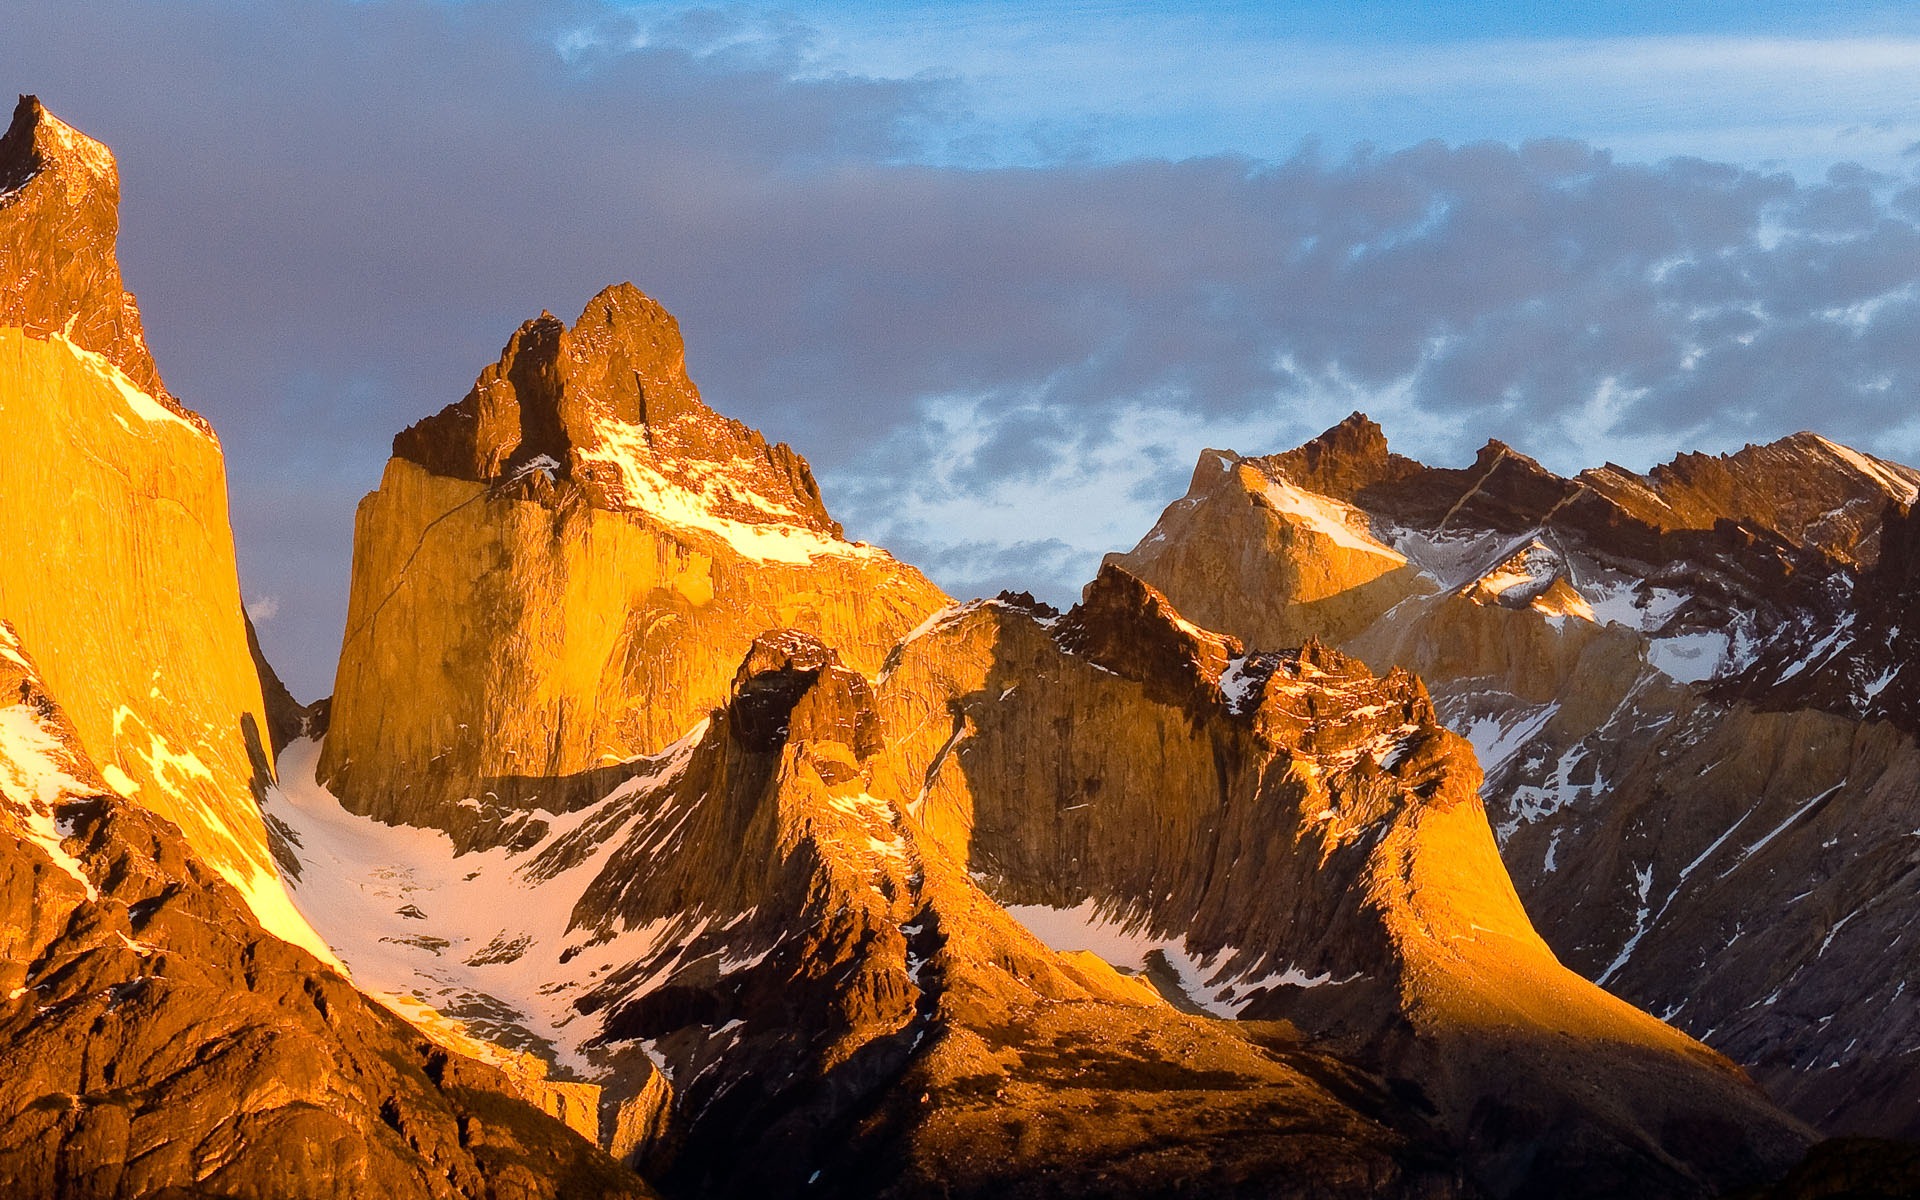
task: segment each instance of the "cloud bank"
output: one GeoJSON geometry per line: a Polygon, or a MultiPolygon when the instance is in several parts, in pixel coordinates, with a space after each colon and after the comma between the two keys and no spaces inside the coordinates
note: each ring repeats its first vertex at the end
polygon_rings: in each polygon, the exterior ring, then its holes
{"type": "Polygon", "coordinates": [[[329,691],[343,610],[353,503],[376,483],[393,432],[460,395],[519,322],[547,307],[569,318],[602,284],[630,277],[681,316],[693,374],[711,403],[807,453],[850,534],[890,546],[960,594],[1014,585],[1069,599],[1104,551],[1130,544],[1175,495],[1202,446],[1277,450],[1365,407],[1405,452],[1456,463],[1496,436],[1564,471],[1612,458],[1640,468],[1683,448],[1724,450],[1807,427],[1891,457],[1920,458],[1920,191],[1908,173],[1839,165],[1819,179],[1685,157],[1639,164],[1573,139],[1297,148],[1284,155],[1102,160],[1070,153],[1019,167],[959,167],[925,153],[973,130],[964,79],[822,73],[807,26],[741,37],[734,17],[695,11],[665,23],[586,3],[94,4],[16,3],[0,75],[120,151],[124,189],[122,257],[169,385],[212,418],[226,443],[246,589],[281,602],[261,637],[303,697],[329,691]]]}

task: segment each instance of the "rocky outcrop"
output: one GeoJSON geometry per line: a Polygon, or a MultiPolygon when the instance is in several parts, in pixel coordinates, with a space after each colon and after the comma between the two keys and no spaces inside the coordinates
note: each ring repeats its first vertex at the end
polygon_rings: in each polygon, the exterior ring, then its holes
{"type": "Polygon", "coordinates": [[[519,1098],[514,1084],[497,1070],[445,1050],[364,997],[316,958],[264,932],[220,874],[205,866],[176,826],[111,790],[10,627],[0,623],[0,1184],[9,1195],[99,1197],[167,1195],[465,1197],[641,1196],[650,1194],[637,1178],[519,1098]]]}
{"type": "Polygon", "coordinates": [[[1353,419],[1297,451],[1256,459],[1203,455],[1209,479],[1246,469],[1302,492],[1414,568],[1404,599],[1360,628],[1323,619],[1365,598],[1364,583],[1330,597],[1287,587],[1293,564],[1239,565],[1296,553],[1244,532],[1244,484],[1198,489],[1170,507],[1157,529],[1118,561],[1235,636],[1279,629],[1328,638],[1379,669],[1405,665],[1430,684],[1443,723],[1472,739],[1487,778],[1482,793],[1508,870],[1546,939],[1565,962],[1743,1062],[1798,1114],[1829,1129],[1912,1135],[1915,1091],[1894,1061],[1920,1023],[1907,956],[1890,952],[1919,903],[1896,828],[1917,822],[1913,738],[1859,719],[1892,717],[1898,708],[1904,508],[1920,473],[1804,434],[1721,458],[1686,456],[1643,477],[1612,465],[1565,480],[1495,443],[1464,471],[1425,467],[1391,455],[1353,419]]]}
{"type": "Polygon", "coordinates": [[[1377,679],[1356,661],[1314,644],[1290,653],[1257,653],[1187,624],[1155,590],[1109,566],[1067,616],[1008,599],[954,609],[895,653],[879,687],[889,729],[902,731],[886,776],[929,835],[1056,946],[1126,946],[1185,1003],[1244,1018],[1280,1019],[1423,1095],[1480,1186],[1495,1194],[1689,1194],[1765,1177],[1790,1163],[1806,1135],[1723,1058],[1563,969],[1533,930],[1507,879],[1477,794],[1480,777],[1467,743],[1442,729],[1423,686],[1403,671],[1377,679]]]}
{"type": "Polygon", "coordinates": [[[394,440],[394,454],[441,476],[479,482],[512,481],[536,495],[545,483],[574,481],[594,506],[605,509],[655,511],[677,491],[699,497],[703,515],[748,524],[778,523],[835,538],[842,530],[828,515],[807,463],[786,444],[769,445],[760,433],[706,408],[688,375],[678,322],[658,303],[628,283],[609,287],[591,300],[571,330],[548,312],[522,326],[464,399],[402,431],[394,440]]]}
{"type": "Polygon", "coordinates": [[[269,929],[325,952],[285,900],[254,799],[272,776],[268,721],[242,613],[221,450],[203,421],[174,402],[160,385],[113,255],[119,182],[111,153],[24,98],[0,147],[0,446],[0,562],[0,613],[34,649],[50,689],[60,696],[82,744],[114,790],[180,827],[201,858],[239,888],[269,929]]]}
{"type": "MultiPolygon", "coordinates": [[[[1334,495],[1312,493],[1253,462],[1211,449],[1202,454],[1186,496],[1168,509],[1154,529],[1127,558],[1109,557],[1150,578],[1192,580],[1181,594],[1182,611],[1205,628],[1228,629],[1259,646],[1295,646],[1310,638],[1340,640],[1362,631],[1399,603],[1434,587],[1404,556],[1371,535],[1364,516],[1334,495]],[[1241,597],[1270,595],[1275,601],[1253,609],[1241,597]]],[[[1353,437],[1378,428],[1341,426],[1332,445],[1310,444],[1302,449],[1302,469],[1342,490],[1370,482],[1393,469],[1380,442],[1378,460],[1368,454],[1369,442],[1353,437]]]]}
{"type": "Polygon", "coordinates": [[[1868,456],[1809,432],[1801,432],[1765,445],[1750,445],[1728,455],[1681,454],[1669,463],[1654,467],[1643,481],[1615,465],[1581,474],[1580,480],[1663,530],[1709,529],[1726,519],[1762,529],[1796,546],[1817,548],[1858,567],[1873,563],[1878,556],[1882,510],[1889,497],[1911,496],[1920,485],[1920,470],[1868,456]],[[1650,492],[1658,504],[1635,503],[1650,492]]]}
{"type": "Polygon", "coordinates": [[[841,539],[800,456],[705,408],[686,376],[673,318],[628,284],[596,296],[570,331],[548,316],[524,325],[464,400],[400,434],[381,486],[358,511],[348,625],[320,773],[351,808],[387,819],[450,829],[465,846],[499,839],[504,822],[535,807],[560,812],[605,794],[605,767],[665,748],[727,696],[734,668],[758,632],[788,626],[820,635],[859,669],[875,670],[888,647],[947,599],[918,573],[875,548],[841,539]]]}
{"type": "Polygon", "coordinates": [[[1811,613],[1764,648],[1749,668],[1716,683],[1715,696],[1778,712],[1807,708],[1858,718],[1890,721],[1909,734],[1920,734],[1920,513],[1912,502],[1889,501],[1874,533],[1879,553],[1866,568],[1849,580],[1851,595],[1839,620],[1826,622],[1811,613]]]}
{"type": "Polygon", "coordinates": [[[79,349],[100,356],[154,402],[206,434],[212,433],[206,422],[167,393],[147,346],[135,297],[124,288],[115,252],[118,227],[119,181],[117,166],[108,148],[57,119],[33,96],[20,96],[6,134],[0,137],[0,263],[8,264],[0,286],[0,327],[19,329],[42,341],[59,334],[79,349]]]}

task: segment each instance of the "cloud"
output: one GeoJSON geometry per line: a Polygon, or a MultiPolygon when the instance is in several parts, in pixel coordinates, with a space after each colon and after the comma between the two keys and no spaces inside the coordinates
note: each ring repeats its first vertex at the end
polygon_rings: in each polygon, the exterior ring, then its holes
{"type": "Polygon", "coordinates": [[[874,77],[823,70],[818,30],[704,14],[664,22],[587,3],[396,1],[251,7],[191,0],[167,4],[15,3],[0,75],[116,147],[123,166],[123,259],[168,384],[215,420],[226,446],[247,590],[284,599],[266,646],[303,696],[327,689],[343,617],[353,504],[376,483],[393,432],[462,394],[517,324],[546,307],[570,317],[602,284],[631,277],[680,316],[693,374],[711,403],[807,453],[850,534],[888,544],[960,593],[1019,586],[1069,600],[1105,550],[1128,546],[1179,491],[1200,447],[1276,450],[1366,407],[1404,451],[1456,463],[1496,436],[1565,471],[1609,457],[1641,467],[1683,448],[1726,449],[1807,426],[1890,455],[1920,453],[1913,398],[1920,385],[1920,183],[1857,168],[1809,178],[1689,157],[1634,164],[1577,138],[1296,149],[1266,157],[1110,158],[1072,148],[1020,167],[960,167],[927,160],[928,141],[977,135],[964,79],[874,77]]]}
{"type": "Polygon", "coordinates": [[[269,594],[259,596],[252,600],[246,602],[245,607],[248,616],[256,625],[271,621],[279,615],[281,608],[281,602],[277,596],[269,594]]]}

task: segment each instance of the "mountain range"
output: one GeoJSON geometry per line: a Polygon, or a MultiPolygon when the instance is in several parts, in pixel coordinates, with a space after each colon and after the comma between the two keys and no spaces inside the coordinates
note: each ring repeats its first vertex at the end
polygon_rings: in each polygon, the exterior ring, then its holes
{"type": "Polygon", "coordinates": [[[1920,908],[1919,472],[1804,433],[1722,457],[1685,455],[1643,476],[1611,464],[1564,479],[1498,442],[1461,470],[1404,459],[1362,414],[1282,454],[1203,453],[1188,491],[1064,613],[1022,593],[959,601],[881,548],[845,539],[801,453],[707,407],[672,315],[630,283],[606,288],[570,323],[545,312],[517,328],[463,396],[397,433],[385,473],[357,510],[346,628],[332,696],[301,705],[272,673],[242,609],[218,436],[162,384],[115,260],[119,182],[110,152],[25,96],[0,147],[0,593],[0,1181],[17,1196],[810,1196],[1787,1197],[1906,1185],[1920,1173],[1920,1023],[1905,937],[1920,908]]]}

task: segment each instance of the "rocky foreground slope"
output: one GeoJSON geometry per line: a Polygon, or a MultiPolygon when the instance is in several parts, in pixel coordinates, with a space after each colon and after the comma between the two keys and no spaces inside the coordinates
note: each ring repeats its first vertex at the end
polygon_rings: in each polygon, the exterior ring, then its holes
{"type": "Polygon", "coordinates": [[[211,869],[170,821],[127,800],[109,786],[12,627],[0,621],[0,1190],[11,1196],[118,1197],[147,1195],[469,1197],[644,1196],[640,1181],[520,1097],[514,1080],[435,1043],[369,1000],[313,956],[265,932],[221,874],[211,869]]]}
{"type": "Polygon", "coordinates": [[[1911,687],[1913,499],[1920,472],[1802,434],[1719,458],[1688,454],[1643,477],[1612,465],[1565,480],[1495,442],[1466,470],[1431,468],[1390,453],[1378,426],[1358,415],[1298,449],[1267,457],[1203,454],[1189,491],[1119,563],[1152,583],[1201,622],[1251,639],[1323,637],[1379,668],[1403,664],[1428,682],[1445,723],[1473,739],[1488,780],[1482,792],[1509,872],[1547,940],[1570,966],[1742,1061],[1799,1115],[1827,1129],[1920,1135],[1920,1009],[1907,938],[1920,904],[1911,831],[1920,825],[1920,765],[1911,687]]]}

